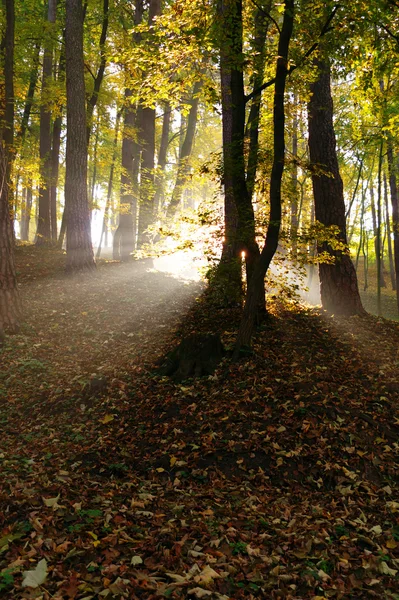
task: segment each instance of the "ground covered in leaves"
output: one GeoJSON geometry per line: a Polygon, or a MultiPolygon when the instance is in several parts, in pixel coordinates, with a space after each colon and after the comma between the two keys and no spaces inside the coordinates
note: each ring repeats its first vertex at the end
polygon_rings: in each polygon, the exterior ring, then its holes
{"type": "Polygon", "coordinates": [[[293,304],[275,303],[256,338],[253,355],[231,365],[227,357],[213,377],[179,383],[157,376],[155,364],[182,332],[219,330],[226,348],[232,347],[239,313],[209,310],[199,299],[201,287],[152,270],[148,262],[125,265],[103,262],[93,277],[64,278],[63,254],[25,247],[18,250],[18,266],[26,320],[20,334],[8,339],[0,355],[0,597],[14,599],[188,598],[227,599],[234,598],[338,599],[399,598],[399,483],[398,479],[399,387],[399,324],[372,317],[339,320],[293,304]]]}

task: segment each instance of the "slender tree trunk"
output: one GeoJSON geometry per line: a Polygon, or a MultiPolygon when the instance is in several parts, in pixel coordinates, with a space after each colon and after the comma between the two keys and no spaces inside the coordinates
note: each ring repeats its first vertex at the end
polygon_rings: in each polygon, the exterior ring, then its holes
{"type": "Polygon", "coordinates": [[[395,270],[396,288],[397,308],[399,314],[399,207],[397,181],[397,165],[394,160],[394,154],[392,140],[388,138],[387,147],[387,154],[389,169],[389,177],[391,197],[392,213],[392,227],[394,239],[394,252],[395,270]]]}
{"type": "MultiPolygon", "coordinates": [[[[330,85],[330,68],[327,60],[314,61],[319,70],[318,78],[311,86],[311,99],[308,106],[309,126],[309,141],[310,159],[314,169],[312,178],[316,218],[320,223],[326,226],[334,225],[339,228],[339,240],[347,246],[345,209],[342,180],[339,171],[333,122],[333,106],[330,85]],[[328,174],[319,173],[320,169],[328,174]]],[[[335,250],[325,243],[318,248],[321,252],[325,251],[334,257],[334,264],[320,263],[319,270],[321,299],[323,307],[328,311],[336,314],[351,315],[364,313],[359,294],[356,273],[355,269],[348,252],[335,250]]]]}
{"type": "Polygon", "coordinates": [[[89,144],[92,126],[92,120],[94,112],[98,99],[101,86],[104,76],[106,65],[106,57],[105,46],[107,38],[107,34],[109,21],[109,0],[103,0],[103,14],[102,27],[99,44],[100,58],[100,64],[95,77],[94,80],[93,90],[87,104],[87,144],[89,147],[89,144]]]}
{"type": "Polygon", "coordinates": [[[292,198],[290,204],[290,238],[292,250],[292,257],[295,261],[297,257],[297,243],[299,222],[298,213],[299,208],[298,171],[298,122],[298,98],[295,93],[293,103],[293,120],[292,143],[292,154],[294,162],[292,169],[291,179],[292,189],[292,198]]]}
{"type": "Polygon", "coordinates": [[[370,201],[372,217],[374,240],[374,246],[376,261],[377,271],[379,275],[377,273],[377,281],[380,288],[385,288],[386,286],[384,275],[384,271],[379,264],[381,262],[380,239],[380,233],[378,225],[377,211],[375,201],[374,192],[374,188],[371,184],[370,191],[370,201]]]}
{"type": "Polygon", "coordinates": [[[284,103],[286,80],[288,72],[288,51],[294,23],[294,0],[284,0],[284,17],[278,45],[277,60],[274,95],[273,122],[273,145],[274,153],[270,184],[270,218],[265,243],[248,285],[246,300],[237,338],[234,358],[238,358],[241,348],[250,346],[252,337],[256,322],[258,306],[264,290],[264,279],[278,246],[281,221],[281,185],[284,168],[285,152],[285,108],[284,103]]]}
{"type": "Polygon", "coordinates": [[[36,240],[36,245],[40,246],[50,243],[52,238],[51,229],[50,195],[51,177],[51,114],[50,93],[52,77],[53,53],[53,43],[51,37],[56,17],[56,0],[48,0],[48,22],[50,30],[50,34],[44,51],[43,64],[42,88],[40,114],[40,177],[38,226],[36,240]]]}
{"type": "Polygon", "coordinates": [[[91,237],[90,220],[87,191],[87,152],[85,92],[83,50],[83,16],[81,0],[66,0],[66,79],[67,101],[67,134],[66,157],[65,208],[67,212],[67,271],[72,272],[95,268],[91,237]]]}
{"type": "MultiPolygon", "coordinates": [[[[54,121],[53,126],[51,161],[51,176],[50,199],[51,227],[51,234],[53,243],[57,244],[57,196],[59,172],[59,161],[63,115],[64,106],[58,106],[58,113],[54,121]]],[[[59,63],[58,80],[60,84],[65,82],[65,49],[63,45],[61,52],[59,63]]]]}
{"type": "Polygon", "coordinates": [[[21,241],[29,241],[29,231],[30,221],[32,206],[32,193],[31,180],[29,180],[25,188],[24,192],[24,196],[22,208],[21,213],[21,241]]]}
{"type": "MultiPolygon", "coordinates": [[[[254,57],[254,74],[252,78],[252,89],[257,90],[263,82],[264,77],[266,53],[265,50],[267,33],[269,24],[269,19],[267,15],[270,11],[272,1],[268,0],[264,8],[256,7],[254,16],[255,20],[255,32],[252,47],[252,53],[254,57]]],[[[258,93],[252,100],[247,125],[247,133],[249,140],[247,171],[247,186],[249,194],[252,200],[254,190],[258,164],[259,142],[259,129],[261,102],[262,96],[258,93]]]]}
{"type": "Polygon", "coordinates": [[[384,185],[384,200],[385,210],[386,230],[387,238],[388,254],[390,271],[390,275],[392,290],[395,291],[396,289],[395,266],[394,261],[392,244],[391,233],[391,229],[389,209],[388,192],[388,185],[386,172],[384,171],[383,179],[384,185]]]}
{"type": "Polygon", "coordinates": [[[167,217],[171,219],[175,214],[181,202],[184,189],[189,179],[190,173],[190,158],[192,151],[197,123],[198,115],[199,94],[202,87],[202,81],[197,81],[194,85],[191,102],[191,106],[188,117],[186,131],[179,158],[177,175],[170,203],[167,209],[167,217]]]}
{"type": "Polygon", "coordinates": [[[22,146],[24,141],[26,132],[29,122],[34,99],[34,96],[39,74],[40,43],[36,43],[34,47],[33,55],[31,73],[30,71],[29,85],[25,100],[24,109],[19,129],[16,135],[17,139],[18,145],[22,146]]]}
{"type": "Polygon", "coordinates": [[[155,212],[159,211],[162,207],[164,203],[164,190],[165,168],[167,160],[167,153],[169,142],[169,137],[172,111],[169,103],[166,103],[164,107],[164,111],[160,146],[158,156],[157,167],[155,177],[155,189],[154,208],[155,212]]]}
{"type": "Polygon", "coordinates": [[[117,146],[121,113],[119,110],[116,117],[115,129],[115,133],[113,143],[113,151],[109,176],[106,203],[104,211],[103,223],[102,228],[99,244],[97,249],[96,258],[100,258],[101,252],[103,239],[107,232],[109,224],[109,215],[111,204],[112,194],[113,188],[113,184],[115,165],[117,154],[117,146]]]}

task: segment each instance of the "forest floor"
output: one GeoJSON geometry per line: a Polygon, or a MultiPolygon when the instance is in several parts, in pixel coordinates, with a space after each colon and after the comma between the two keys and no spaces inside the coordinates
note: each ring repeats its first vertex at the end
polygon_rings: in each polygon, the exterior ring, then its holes
{"type": "Polygon", "coordinates": [[[219,330],[226,348],[233,346],[239,312],[210,310],[200,301],[201,285],[152,270],[146,262],[124,265],[103,261],[94,276],[69,278],[63,275],[64,254],[26,247],[18,248],[17,261],[25,312],[23,329],[0,349],[0,597],[10,599],[75,599],[120,598],[154,600],[158,598],[238,599],[242,598],[321,599],[399,598],[399,324],[375,317],[340,319],[282,300],[271,303],[269,317],[257,334],[252,355],[234,364],[225,359],[214,376],[177,383],[156,374],[155,363],[176,343],[181,332],[219,330]]]}

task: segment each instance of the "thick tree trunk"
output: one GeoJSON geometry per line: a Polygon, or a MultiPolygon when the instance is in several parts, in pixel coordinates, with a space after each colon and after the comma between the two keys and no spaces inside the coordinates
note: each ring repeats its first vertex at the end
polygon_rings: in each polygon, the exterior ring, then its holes
{"type": "Polygon", "coordinates": [[[183,191],[188,181],[190,173],[190,158],[192,151],[197,123],[198,115],[199,93],[202,86],[202,81],[197,81],[194,85],[191,102],[191,106],[188,117],[186,130],[178,162],[178,169],[174,188],[172,194],[171,200],[167,209],[167,218],[173,218],[181,203],[183,191]]]}
{"type": "Polygon", "coordinates": [[[4,333],[8,330],[15,333],[18,330],[21,306],[17,286],[13,250],[13,230],[9,207],[7,177],[7,161],[2,144],[0,142],[0,345],[4,338],[4,333]]]}
{"type": "Polygon", "coordinates": [[[83,48],[83,17],[81,0],[66,0],[66,79],[67,101],[67,134],[66,157],[65,208],[67,212],[67,258],[66,267],[69,272],[91,269],[95,267],[91,238],[90,220],[87,191],[87,158],[86,117],[84,73],[83,48]]]}
{"type": "MultiPolygon", "coordinates": [[[[44,52],[41,102],[40,113],[40,177],[38,226],[36,240],[36,245],[40,246],[50,243],[52,238],[51,229],[50,195],[51,175],[51,119],[50,92],[52,77],[53,55],[53,45],[51,41],[46,46],[44,52]]],[[[53,28],[56,18],[56,0],[48,0],[48,21],[49,27],[53,28]]]]}
{"type": "MultiPolygon", "coordinates": [[[[230,209],[229,203],[231,194],[236,209],[237,227],[236,231],[225,232],[225,248],[222,258],[224,262],[228,257],[236,255],[238,260],[241,252],[245,252],[247,284],[251,278],[255,262],[259,256],[259,249],[256,242],[254,213],[251,198],[247,188],[244,151],[245,119],[245,113],[246,101],[244,91],[244,79],[243,75],[244,61],[242,46],[242,0],[220,0],[219,7],[221,34],[221,72],[223,127],[223,154],[226,207],[226,214],[230,209]],[[233,247],[227,248],[226,243],[233,243],[233,247]]],[[[230,215],[227,222],[234,223],[234,216],[230,215]]]]}
{"type": "Polygon", "coordinates": [[[396,293],[398,313],[399,313],[399,207],[397,181],[397,166],[394,160],[394,154],[392,140],[388,138],[387,147],[387,154],[389,169],[389,179],[391,196],[392,214],[392,227],[394,239],[393,241],[394,247],[395,274],[396,280],[396,293]]]}
{"type": "MultiPolygon", "coordinates": [[[[6,20],[4,35],[1,44],[1,65],[3,72],[3,81],[0,90],[0,104],[1,138],[5,145],[6,175],[6,181],[8,186],[11,181],[11,174],[13,159],[14,129],[14,112],[15,108],[14,93],[14,42],[15,20],[14,0],[2,0],[5,6],[6,20]]],[[[9,200],[11,200],[10,195],[10,187],[8,193],[9,200]]]]}
{"type": "Polygon", "coordinates": [[[294,23],[294,0],[285,0],[284,17],[278,47],[274,95],[273,124],[273,146],[274,152],[273,163],[270,181],[270,216],[265,243],[249,283],[244,309],[240,325],[234,355],[234,359],[238,358],[241,349],[250,346],[251,341],[256,322],[258,308],[260,300],[264,291],[264,279],[277,248],[278,244],[281,221],[281,185],[284,168],[285,152],[285,112],[284,101],[286,81],[288,70],[288,51],[294,23]]]}
{"type": "MultiPolygon", "coordinates": [[[[313,166],[312,178],[315,206],[316,220],[326,226],[334,225],[338,227],[340,241],[347,245],[345,209],[342,180],[339,171],[333,122],[333,106],[330,85],[330,68],[328,62],[324,60],[320,60],[316,63],[319,70],[318,78],[311,86],[311,99],[308,106],[309,128],[309,141],[310,159],[313,166]]],[[[323,307],[330,312],[337,314],[351,315],[364,313],[359,294],[356,273],[355,269],[348,252],[335,250],[325,243],[318,248],[321,252],[326,251],[335,258],[333,264],[321,263],[319,269],[321,298],[323,307]]]]}

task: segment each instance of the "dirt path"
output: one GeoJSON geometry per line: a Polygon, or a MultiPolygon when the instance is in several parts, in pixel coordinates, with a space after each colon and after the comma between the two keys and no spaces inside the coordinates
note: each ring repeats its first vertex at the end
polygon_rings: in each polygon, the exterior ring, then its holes
{"type": "MultiPolygon", "coordinates": [[[[65,277],[60,269],[63,257],[56,264],[44,253],[32,257],[32,261],[42,258],[42,270],[30,269],[26,250],[19,259],[21,290],[25,311],[22,333],[10,339],[7,349],[1,354],[2,372],[0,379],[0,392],[15,396],[28,390],[34,395],[38,392],[57,395],[60,389],[70,392],[86,385],[93,375],[109,378],[118,377],[128,369],[137,368],[161,356],[186,311],[201,291],[201,284],[187,278],[195,275],[187,269],[182,278],[158,270],[145,261],[123,265],[107,262],[102,262],[93,276],[65,277]]],[[[165,258],[159,266],[164,269],[168,268],[165,258]]],[[[175,259],[173,268],[178,271],[175,259]]]]}

